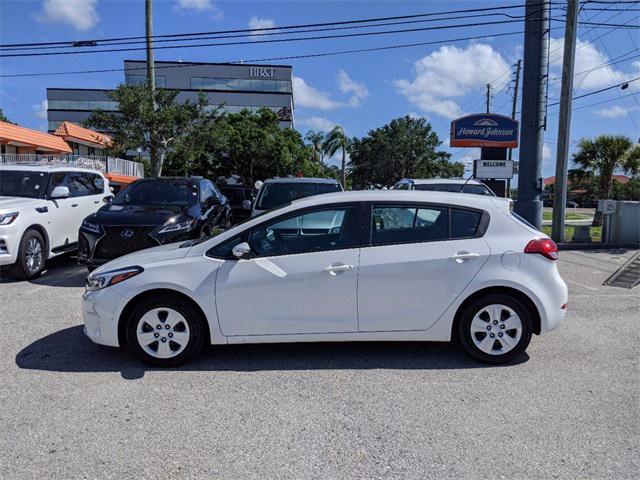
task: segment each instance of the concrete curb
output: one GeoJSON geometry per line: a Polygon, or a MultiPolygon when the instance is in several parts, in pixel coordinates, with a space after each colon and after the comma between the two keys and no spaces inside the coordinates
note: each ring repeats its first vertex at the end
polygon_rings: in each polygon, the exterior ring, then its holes
{"type": "Polygon", "coordinates": [[[622,244],[602,243],[598,242],[586,243],[580,243],[566,242],[564,243],[558,243],[558,249],[561,250],[617,250],[621,249],[630,250],[636,250],[640,249],[640,244],[622,244]]]}

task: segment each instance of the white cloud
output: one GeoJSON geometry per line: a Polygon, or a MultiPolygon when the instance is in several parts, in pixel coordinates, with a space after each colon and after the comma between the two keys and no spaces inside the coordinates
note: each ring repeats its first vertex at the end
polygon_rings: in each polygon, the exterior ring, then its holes
{"type": "MultiPolygon", "coordinates": [[[[252,16],[248,23],[249,28],[257,33],[263,33],[263,29],[272,28],[276,26],[274,20],[267,18],[259,18],[255,16],[252,16]]],[[[269,32],[273,32],[275,30],[269,30],[269,32]]]]}
{"type": "Polygon", "coordinates": [[[301,77],[293,76],[293,82],[294,100],[298,106],[318,109],[323,110],[331,110],[343,106],[343,103],[332,99],[329,93],[316,89],[305,82],[301,77]]]}
{"type": "Polygon", "coordinates": [[[369,96],[369,92],[364,83],[362,82],[358,82],[350,78],[346,71],[342,69],[339,69],[337,75],[338,85],[341,92],[348,94],[354,94],[350,101],[353,106],[358,106],[362,100],[369,96]]]}
{"type": "Polygon", "coordinates": [[[634,106],[629,107],[616,105],[614,106],[594,111],[599,117],[611,119],[623,117],[633,112],[640,111],[640,107],[634,106]]]}
{"type": "Polygon", "coordinates": [[[223,17],[223,13],[215,3],[211,0],[176,0],[176,4],[173,10],[180,12],[193,11],[197,13],[211,13],[214,19],[219,19],[223,17]]]}
{"type": "Polygon", "coordinates": [[[47,114],[48,102],[45,98],[45,100],[42,100],[40,104],[34,105],[33,106],[33,107],[36,112],[35,114],[37,118],[42,119],[47,119],[47,114]]]}
{"type": "MultiPolygon", "coordinates": [[[[462,115],[463,111],[455,99],[483,86],[510,68],[503,56],[489,45],[483,44],[472,44],[465,48],[459,48],[455,46],[444,46],[419,60],[414,65],[415,78],[411,80],[402,79],[393,81],[395,88],[412,103],[426,112],[432,112],[447,118],[455,118],[462,115]]],[[[499,83],[494,83],[493,86],[496,91],[504,87],[510,76],[504,75],[499,83]]]]}
{"type": "MultiPolygon", "coordinates": [[[[597,49],[593,43],[578,39],[576,46],[574,74],[574,88],[586,90],[602,88],[628,80],[634,76],[633,72],[626,73],[610,65],[601,66],[609,61],[608,55],[597,49]]],[[[553,72],[553,76],[559,79],[563,60],[564,38],[551,39],[550,49],[551,53],[551,65],[553,72]]],[[[632,69],[636,71],[640,71],[640,62],[633,62],[632,69]]]]}
{"type": "Polygon", "coordinates": [[[42,6],[41,12],[36,15],[36,19],[42,23],[57,23],[70,25],[77,30],[82,31],[88,30],[98,23],[100,18],[96,10],[97,0],[44,0],[42,6]]]}
{"type": "Polygon", "coordinates": [[[316,116],[310,116],[312,117],[301,118],[297,119],[297,123],[308,127],[313,130],[325,132],[332,130],[336,123],[324,117],[316,116]]]}

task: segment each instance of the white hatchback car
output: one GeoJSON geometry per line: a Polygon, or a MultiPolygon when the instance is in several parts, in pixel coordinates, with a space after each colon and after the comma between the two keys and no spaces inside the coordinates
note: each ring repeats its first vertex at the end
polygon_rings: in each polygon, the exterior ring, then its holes
{"type": "Polygon", "coordinates": [[[78,249],[78,231],[85,217],[93,213],[112,197],[108,181],[100,171],[70,166],[24,165],[7,166],[0,167],[0,266],[12,265],[13,274],[21,278],[33,278],[41,273],[47,260],[57,255],[78,249]]]}
{"type": "Polygon", "coordinates": [[[510,212],[510,200],[487,196],[438,192],[398,191],[337,192],[298,200],[230,229],[216,237],[153,248],[113,260],[88,276],[82,303],[86,334],[97,344],[129,347],[142,359],[157,366],[176,366],[196,354],[204,344],[335,341],[448,341],[456,338],[471,356],[486,363],[509,362],[526,349],[533,333],[540,334],[556,328],[565,315],[568,289],[558,273],[556,244],[510,212]]]}

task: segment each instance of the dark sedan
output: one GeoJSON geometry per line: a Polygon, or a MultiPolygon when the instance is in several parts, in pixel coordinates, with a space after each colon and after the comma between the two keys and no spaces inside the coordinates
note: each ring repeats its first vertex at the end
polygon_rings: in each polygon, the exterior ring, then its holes
{"type": "Polygon", "coordinates": [[[163,244],[212,235],[216,229],[227,228],[230,224],[230,203],[211,181],[198,177],[178,178],[166,177],[153,179],[144,179],[136,181],[118,193],[110,204],[106,205],[84,220],[79,232],[79,247],[78,262],[92,269],[115,258],[139,250],[163,244]]]}

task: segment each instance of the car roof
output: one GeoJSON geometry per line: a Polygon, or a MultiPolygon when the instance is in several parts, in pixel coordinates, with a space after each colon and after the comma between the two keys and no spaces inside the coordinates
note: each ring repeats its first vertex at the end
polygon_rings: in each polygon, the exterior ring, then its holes
{"type": "Polygon", "coordinates": [[[404,182],[411,182],[417,185],[424,184],[463,184],[484,185],[484,183],[476,179],[441,179],[412,179],[406,178],[401,180],[397,183],[404,182]]]}
{"type": "Polygon", "coordinates": [[[265,184],[270,183],[310,183],[333,184],[338,184],[337,180],[328,178],[299,177],[284,177],[280,178],[270,178],[264,181],[265,184]]]}
{"type": "Polygon", "coordinates": [[[62,171],[69,171],[78,172],[93,173],[102,175],[102,172],[96,169],[80,167],[67,166],[63,164],[47,165],[0,165],[0,170],[21,171],[49,172],[62,171]]]}
{"type": "Polygon", "coordinates": [[[492,196],[453,192],[406,190],[364,190],[362,191],[350,191],[330,193],[301,198],[289,203],[293,207],[298,208],[332,203],[353,202],[391,202],[395,201],[435,203],[440,204],[492,209],[496,207],[496,202],[510,203],[512,200],[492,196]]]}

